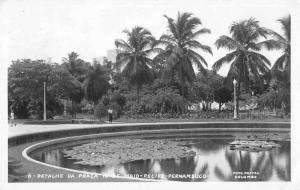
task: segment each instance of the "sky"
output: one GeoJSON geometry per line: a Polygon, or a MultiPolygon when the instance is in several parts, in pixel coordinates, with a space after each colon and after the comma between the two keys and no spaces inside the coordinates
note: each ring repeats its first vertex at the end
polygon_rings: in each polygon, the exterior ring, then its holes
{"type": "MultiPolygon", "coordinates": [[[[27,58],[34,59],[46,59],[51,58],[53,62],[61,63],[62,57],[66,57],[68,53],[73,51],[79,54],[82,59],[91,62],[94,57],[106,56],[107,50],[115,48],[114,41],[119,38],[125,39],[125,34],[121,33],[125,29],[130,29],[135,26],[141,26],[147,28],[157,38],[162,34],[167,32],[167,23],[163,15],[168,15],[169,17],[176,18],[178,12],[188,12],[192,13],[202,21],[202,26],[211,30],[211,34],[204,34],[197,39],[202,43],[208,45],[212,48],[214,55],[199,51],[207,61],[210,69],[213,63],[228,52],[222,49],[217,50],[214,44],[220,35],[229,35],[229,26],[234,22],[252,17],[260,21],[261,26],[274,30],[281,33],[281,26],[276,20],[290,13],[291,9],[296,1],[268,0],[254,0],[250,1],[234,0],[183,0],[179,1],[155,0],[98,0],[100,1],[92,0],[88,1],[78,0],[53,0],[49,1],[43,0],[7,0],[0,3],[0,17],[1,29],[1,52],[3,56],[3,61],[6,66],[10,65],[12,60],[27,58]]],[[[263,51],[261,52],[269,58],[272,63],[280,56],[280,52],[276,51],[269,52],[263,51]]],[[[220,74],[225,75],[229,67],[225,67],[220,74]]]]}

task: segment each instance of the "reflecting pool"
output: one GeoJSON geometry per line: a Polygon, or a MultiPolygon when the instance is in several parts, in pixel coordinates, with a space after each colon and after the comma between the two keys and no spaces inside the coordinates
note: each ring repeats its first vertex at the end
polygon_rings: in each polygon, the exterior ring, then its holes
{"type": "MultiPolygon", "coordinates": [[[[64,156],[63,150],[67,149],[71,149],[75,146],[86,143],[95,142],[100,139],[94,139],[87,142],[82,142],[75,144],[62,144],[55,146],[51,146],[33,151],[30,155],[32,158],[49,164],[72,169],[102,174],[112,176],[119,176],[134,177],[150,179],[185,181],[290,181],[291,160],[290,159],[290,141],[276,141],[280,146],[280,148],[255,152],[240,150],[231,150],[228,144],[235,139],[232,137],[211,137],[207,138],[199,137],[181,137],[167,138],[173,141],[184,141],[186,146],[196,153],[195,156],[167,159],[157,159],[153,158],[144,160],[137,160],[122,164],[118,164],[110,166],[93,166],[77,164],[74,162],[79,161],[64,156]]],[[[159,138],[150,137],[145,138],[154,140],[159,138]]]]}

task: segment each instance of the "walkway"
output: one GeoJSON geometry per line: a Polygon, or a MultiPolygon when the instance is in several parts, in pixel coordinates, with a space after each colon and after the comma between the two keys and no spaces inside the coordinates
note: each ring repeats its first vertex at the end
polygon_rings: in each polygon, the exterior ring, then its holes
{"type": "MultiPolygon", "coordinates": [[[[64,124],[42,125],[31,125],[17,124],[17,126],[11,127],[9,127],[8,134],[8,138],[23,135],[38,133],[44,132],[57,131],[66,130],[77,129],[98,128],[106,127],[121,126],[145,126],[151,124],[151,125],[172,124],[182,124],[186,123],[193,124],[217,123],[254,123],[250,121],[218,121],[212,122],[214,121],[209,121],[207,122],[166,122],[144,123],[126,123],[114,122],[111,124],[107,123],[101,124],[64,124]]],[[[289,122],[280,122],[276,121],[272,122],[259,122],[253,121],[256,123],[291,123],[289,122]]]]}

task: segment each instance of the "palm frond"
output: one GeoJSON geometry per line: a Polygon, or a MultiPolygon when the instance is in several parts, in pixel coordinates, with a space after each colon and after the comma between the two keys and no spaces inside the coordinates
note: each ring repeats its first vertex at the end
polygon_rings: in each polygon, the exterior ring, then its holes
{"type": "Polygon", "coordinates": [[[148,49],[144,51],[146,55],[147,54],[148,56],[148,54],[155,53],[159,54],[164,51],[162,48],[150,48],[152,49],[148,49]]]}
{"type": "Polygon", "coordinates": [[[117,55],[116,62],[114,65],[114,68],[118,69],[122,69],[120,68],[124,66],[122,65],[126,65],[129,61],[131,58],[131,54],[129,53],[120,53],[117,55]]]}
{"type": "Polygon", "coordinates": [[[186,46],[190,48],[201,49],[202,51],[210,53],[211,55],[213,54],[211,48],[209,46],[201,44],[201,43],[195,40],[191,40],[189,41],[185,43],[184,42],[184,46],[186,46]]]}
{"type": "Polygon", "coordinates": [[[127,44],[124,40],[120,39],[116,39],[118,40],[115,40],[115,46],[118,48],[120,48],[124,50],[129,52],[133,51],[133,50],[128,43],[127,44]]]}
{"type": "Polygon", "coordinates": [[[283,66],[287,59],[287,55],[285,54],[284,54],[278,58],[275,62],[271,69],[271,72],[274,73],[276,72],[274,71],[283,71],[284,67],[283,69],[283,66]]]}
{"type": "Polygon", "coordinates": [[[231,86],[232,84],[233,79],[235,78],[237,80],[241,79],[240,78],[240,74],[238,73],[240,73],[237,67],[238,61],[239,63],[238,59],[239,61],[239,57],[240,56],[236,57],[234,61],[232,63],[229,70],[227,75],[224,81],[224,82],[227,86],[231,86]]]}
{"type": "Polygon", "coordinates": [[[176,39],[171,35],[163,34],[159,39],[159,40],[164,41],[166,41],[172,43],[176,43],[176,39]]]}
{"type": "Polygon", "coordinates": [[[125,29],[121,32],[127,34],[127,37],[130,38],[131,36],[131,32],[127,29],[125,29]]]}
{"type": "Polygon", "coordinates": [[[207,68],[208,66],[208,65],[206,61],[201,55],[196,52],[192,50],[188,50],[188,56],[191,56],[197,65],[199,69],[203,70],[204,68],[201,63],[203,63],[207,68]],[[197,60],[199,61],[196,61],[197,60]]]}
{"type": "Polygon", "coordinates": [[[271,31],[270,33],[275,39],[276,40],[280,43],[283,44],[288,44],[287,38],[286,40],[282,35],[281,35],[278,33],[274,31],[271,31]]]}
{"type": "Polygon", "coordinates": [[[166,15],[163,16],[167,19],[168,23],[168,27],[170,31],[175,38],[178,38],[178,34],[175,23],[174,24],[174,20],[166,15]]]}
{"type": "Polygon", "coordinates": [[[189,39],[193,39],[199,36],[199,35],[208,33],[209,35],[211,32],[211,30],[206,28],[203,28],[199,30],[190,35],[189,39]]]}
{"type": "Polygon", "coordinates": [[[137,26],[136,29],[137,27],[138,33],[142,36],[151,36],[152,34],[148,29],[141,27],[137,26]]]}
{"type": "Polygon", "coordinates": [[[263,41],[256,44],[258,47],[262,48],[266,48],[268,50],[277,50],[282,48],[282,44],[279,42],[275,40],[271,39],[269,40],[263,41]]]}
{"type": "Polygon", "coordinates": [[[128,78],[134,74],[135,74],[134,61],[132,57],[128,58],[127,59],[126,65],[125,62],[122,62],[125,66],[122,71],[123,74],[128,77],[128,78]]]}
{"type": "Polygon", "coordinates": [[[238,53],[239,52],[236,51],[232,52],[221,58],[217,61],[214,63],[212,67],[214,71],[218,71],[224,64],[229,63],[235,59],[238,54],[238,53]]]}
{"type": "Polygon", "coordinates": [[[250,55],[254,57],[258,57],[256,58],[260,60],[260,63],[262,63],[266,65],[271,66],[271,64],[269,60],[263,55],[256,52],[251,52],[253,51],[249,52],[250,55]]]}
{"type": "Polygon", "coordinates": [[[252,26],[251,30],[248,30],[251,32],[249,38],[249,40],[254,41],[258,40],[261,36],[262,37],[266,39],[269,34],[269,30],[267,30],[267,29],[263,27],[260,27],[257,25],[253,26],[252,26]]]}
{"type": "Polygon", "coordinates": [[[257,51],[260,51],[261,49],[261,48],[258,44],[251,42],[249,42],[247,46],[246,45],[245,49],[249,49],[257,51]]]}
{"type": "Polygon", "coordinates": [[[174,44],[168,41],[162,40],[156,40],[152,46],[152,48],[162,46],[166,46],[166,47],[170,45],[174,46],[172,45],[174,44]]]}
{"type": "Polygon", "coordinates": [[[284,33],[285,39],[288,41],[290,41],[291,31],[291,17],[290,15],[286,15],[288,16],[278,19],[278,20],[281,24],[282,25],[282,29],[284,33]]]}
{"type": "Polygon", "coordinates": [[[244,25],[245,21],[241,21],[243,22],[234,22],[230,27],[230,32],[232,35],[233,39],[241,43],[245,43],[244,42],[246,38],[245,28],[244,25]]]}
{"type": "Polygon", "coordinates": [[[217,48],[217,49],[222,48],[229,49],[227,50],[232,50],[241,49],[241,44],[232,38],[228,36],[222,35],[224,36],[220,36],[218,40],[215,43],[215,44],[217,48]]]}
{"type": "Polygon", "coordinates": [[[205,69],[200,61],[195,55],[191,54],[189,58],[191,61],[193,63],[197,66],[198,70],[202,72],[205,72],[205,69]]]}
{"type": "Polygon", "coordinates": [[[183,27],[183,32],[181,33],[185,34],[185,31],[192,31],[199,25],[201,25],[201,23],[200,19],[196,17],[193,17],[191,18],[186,21],[185,22],[184,26],[183,27]]]}

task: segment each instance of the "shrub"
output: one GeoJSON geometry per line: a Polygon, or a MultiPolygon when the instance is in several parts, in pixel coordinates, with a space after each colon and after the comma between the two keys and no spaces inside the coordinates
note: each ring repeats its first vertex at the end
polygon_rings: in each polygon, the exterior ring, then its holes
{"type": "Polygon", "coordinates": [[[111,98],[111,102],[115,102],[121,107],[123,107],[126,103],[126,98],[118,92],[116,91],[114,92],[113,93],[111,98]]]}
{"type": "Polygon", "coordinates": [[[96,107],[94,111],[94,116],[98,119],[100,119],[106,116],[107,116],[107,112],[108,108],[109,107],[105,106],[101,101],[96,107]]]}

